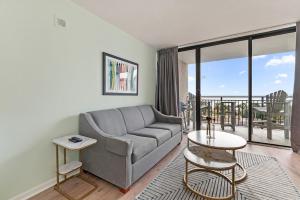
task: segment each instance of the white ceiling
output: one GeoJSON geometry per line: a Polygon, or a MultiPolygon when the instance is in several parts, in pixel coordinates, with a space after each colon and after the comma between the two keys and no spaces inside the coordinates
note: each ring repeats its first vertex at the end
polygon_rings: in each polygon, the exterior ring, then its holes
{"type": "MultiPolygon", "coordinates": [[[[267,55],[269,54],[285,52],[291,51],[295,51],[296,37],[295,33],[286,34],[280,35],[264,38],[253,40],[253,53],[252,51],[253,56],[267,55]]],[[[214,61],[228,59],[246,57],[248,56],[248,41],[241,41],[239,42],[231,43],[214,46],[209,47],[201,49],[201,61],[204,62],[214,61]]],[[[190,64],[195,64],[195,50],[191,50],[189,51],[179,52],[179,60],[185,63],[190,64]]]]}
{"type": "Polygon", "coordinates": [[[300,0],[204,0],[72,0],[100,17],[139,39],[157,48],[162,48],[196,42],[254,30],[276,26],[295,22],[300,20],[300,0]]]}

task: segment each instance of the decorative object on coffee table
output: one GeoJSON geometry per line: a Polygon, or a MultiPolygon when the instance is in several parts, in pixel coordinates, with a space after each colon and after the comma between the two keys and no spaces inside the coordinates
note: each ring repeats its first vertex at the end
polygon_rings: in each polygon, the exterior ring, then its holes
{"type": "Polygon", "coordinates": [[[82,199],[84,198],[93,192],[97,187],[97,185],[82,176],[82,162],[78,161],[72,161],[67,163],[66,156],[67,150],[76,151],[74,150],[80,151],[80,150],[88,147],[96,143],[98,141],[95,139],[79,135],[68,135],[70,136],[66,136],[58,138],[53,139],[53,143],[55,144],[56,148],[56,176],[57,182],[54,188],[60,193],[67,198],[71,200],[75,200],[72,196],[61,189],[60,184],[64,182],[77,175],[72,175],[68,177],[71,173],[75,173],[76,170],[79,170],[79,175],[77,176],[86,182],[94,186],[94,188],[85,194],[80,198],[78,199],[82,199]],[[59,147],[62,147],[64,152],[64,165],[59,166],[59,147]],[[64,180],[60,182],[60,176],[64,176],[64,180]]]}
{"type": "Polygon", "coordinates": [[[215,127],[214,122],[212,125],[212,121],[214,121],[216,120],[208,116],[207,118],[206,116],[207,123],[207,127],[206,131],[207,137],[211,139],[215,138],[215,127]]]}
{"type": "MultiPolygon", "coordinates": [[[[190,142],[208,148],[222,150],[232,150],[232,154],[235,158],[235,152],[236,150],[244,148],[247,144],[246,140],[243,138],[239,136],[232,134],[220,131],[215,131],[215,138],[208,138],[206,131],[202,130],[198,131],[193,131],[188,134],[188,141],[187,145],[189,149],[190,145],[190,142]]],[[[245,168],[239,163],[237,163],[237,166],[243,171],[243,175],[235,180],[236,184],[242,181],[246,178],[247,174],[245,168]]]]}
{"type": "Polygon", "coordinates": [[[103,95],[133,95],[137,96],[138,94],[138,64],[136,63],[119,57],[103,52],[103,95]]]}

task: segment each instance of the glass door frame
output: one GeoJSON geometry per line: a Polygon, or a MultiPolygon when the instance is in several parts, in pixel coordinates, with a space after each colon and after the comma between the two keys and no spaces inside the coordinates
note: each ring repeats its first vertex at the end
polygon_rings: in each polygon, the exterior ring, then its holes
{"type": "Polygon", "coordinates": [[[291,27],[274,30],[255,34],[242,36],[238,37],[233,37],[233,38],[216,41],[195,45],[182,47],[178,49],[178,52],[188,51],[191,50],[195,50],[196,69],[196,130],[200,130],[201,126],[201,68],[201,49],[207,47],[215,46],[225,44],[243,41],[248,41],[248,104],[249,108],[248,117],[248,142],[252,143],[284,147],[291,147],[289,146],[253,141],[252,138],[252,130],[253,132],[252,123],[253,114],[252,109],[252,59],[253,45],[252,47],[253,40],[275,36],[285,34],[296,32],[296,26],[291,26],[291,27]]]}

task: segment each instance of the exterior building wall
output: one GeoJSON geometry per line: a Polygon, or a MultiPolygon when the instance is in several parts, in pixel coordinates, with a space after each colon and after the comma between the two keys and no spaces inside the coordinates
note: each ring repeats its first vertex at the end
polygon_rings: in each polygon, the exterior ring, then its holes
{"type": "Polygon", "coordinates": [[[184,103],[186,102],[186,98],[188,94],[188,64],[185,63],[179,60],[178,62],[179,70],[179,97],[180,101],[184,102],[184,103]]]}

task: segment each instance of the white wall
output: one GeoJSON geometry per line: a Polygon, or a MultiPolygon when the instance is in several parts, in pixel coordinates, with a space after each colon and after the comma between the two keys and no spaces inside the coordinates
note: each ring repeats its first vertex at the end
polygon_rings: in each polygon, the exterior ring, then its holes
{"type": "MultiPolygon", "coordinates": [[[[87,111],[114,107],[154,103],[155,77],[155,49],[141,42],[76,5],[68,0],[0,0],[0,115],[0,199],[5,200],[44,182],[55,176],[55,149],[50,140],[55,137],[78,132],[78,113],[87,111]],[[100,54],[104,51],[136,62],[140,64],[139,73],[139,96],[102,96],[102,59],[100,54]],[[66,28],[54,26],[54,15],[66,20],[67,24],[66,28]]],[[[70,157],[76,158],[76,154],[70,157]]]]}

